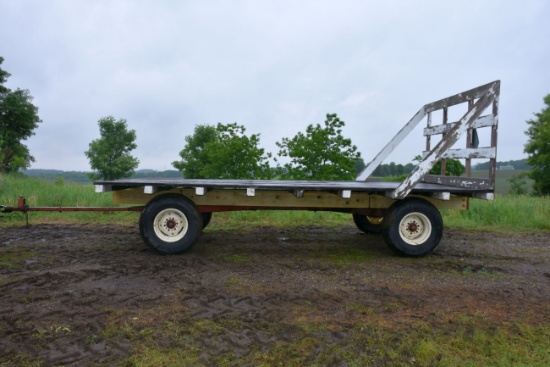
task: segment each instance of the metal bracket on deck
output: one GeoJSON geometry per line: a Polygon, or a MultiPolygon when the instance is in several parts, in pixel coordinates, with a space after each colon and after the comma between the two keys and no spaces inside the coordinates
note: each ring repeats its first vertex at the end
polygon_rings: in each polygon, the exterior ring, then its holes
{"type": "Polygon", "coordinates": [[[494,193],[476,193],[472,195],[474,196],[473,197],[478,199],[489,200],[494,200],[494,196],[495,197],[494,193]]]}
{"type": "Polygon", "coordinates": [[[103,193],[112,191],[112,185],[95,185],[95,192],[98,193],[103,193]]]}
{"type": "Polygon", "coordinates": [[[450,200],[450,192],[435,192],[431,194],[431,196],[437,199],[442,200],[450,200]]]}
{"type": "Polygon", "coordinates": [[[347,199],[351,198],[351,190],[340,190],[339,189],[338,194],[341,198],[347,199]]]}
{"type": "Polygon", "coordinates": [[[147,194],[153,194],[157,192],[158,191],[158,187],[150,185],[146,185],[145,187],[144,185],[144,193],[147,194]]]}

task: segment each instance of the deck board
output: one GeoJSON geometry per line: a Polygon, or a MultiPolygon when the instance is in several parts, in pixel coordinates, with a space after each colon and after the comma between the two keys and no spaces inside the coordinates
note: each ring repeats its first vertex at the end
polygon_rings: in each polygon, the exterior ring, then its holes
{"type": "MultiPolygon", "coordinates": [[[[112,181],[95,181],[94,185],[107,185],[111,186],[113,190],[150,186],[166,189],[175,188],[190,188],[203,187],[209,189],[245,189],[252,188],[256,189],[283,190],[309,190],[322,191],[345,190],[368,192],[382,192],[391,191],[398,187],[401,182],[369,181],[325,181],[291,180],[241,180],[219,179],[127,179],[112,181]]],[[[431,183],[419,183],[414,187],[413,192],[420,193],[443,192],[449,192],[455,194],[468,194],[484,192],[489,192],[492,190],[484,190],[450,186],[431,183]]]]}

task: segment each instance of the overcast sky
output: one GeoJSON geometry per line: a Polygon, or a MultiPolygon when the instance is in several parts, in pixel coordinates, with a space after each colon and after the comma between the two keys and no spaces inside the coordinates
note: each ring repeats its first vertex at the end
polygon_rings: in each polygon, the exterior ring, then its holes
{"type": "MultiPolygon", "coordinates": [[[[542,98],[550,92],[550,0],[398,1],[379,0],[243,1],[160,1],[0,0],[0,54],[5,60],[1,67],[12,74],[6,86],[30,90],[43,122],[26,143],[36,160],[31,168],[71,170],[90,170],[84,152],[91,141],[99,137],[98,120],[106,115],[126,119],[130,128],[136,130],[138,147],[133,153],[140,161],[139,169],[172,169],[171,162],[178,159],[187,135],[192,135],[195,125],[239,122],[246,127],[248,134],[261,133],[261,146],[274,154],[278,152],[275,142],[305,130],[308,124],[323,123],[326,113],[335,113],[347,123],[342,135],[351,138],[367,163],[424,104],[499,79],[501,88],[498,161],[524,158],[526,121],[543,108],[542,98]]],[[[406,164],[425,147],[420,128],[387,160],[406,164]]]]}

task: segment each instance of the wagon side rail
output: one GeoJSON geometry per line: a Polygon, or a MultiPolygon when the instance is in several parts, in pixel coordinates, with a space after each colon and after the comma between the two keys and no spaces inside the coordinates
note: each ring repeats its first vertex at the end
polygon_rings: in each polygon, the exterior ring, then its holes
{"type": "Polygon", "coordinates": [[[500,91],[500,81],[497,80],[470,90],[424,105],[413,117],[363,170],[355,180],[362,181],[366,180],[374,171],[378,167],[418,124],[426,118],[428,126],[423,130],[426,138],[426,151],[424,151],[422,160],[402,183],[394,190],[386,195],[393,199],[403,199],[410,193],[417,183],[422,182],[434,183],[481,190],[473,196],[485,199],[492,199],[495,184],[497,143],[498,111],[498,106],[500,91]],[[478,158],[490,159],[489,179],[471,178],[471,159],[478,158]],[[446,158],[461,159],[466,159],[466,172],[464,177],[456,177],[446,176],[446,166],[445,162],[446,158]],[[463,103],[467,103],[467,111],[457,122],[448,122],[448,108],[463,103]],[[489,147],[479,147],[477,129],[491,127],[491,141],[489,147]],[[443,161],[441,175],[429,175],[428,173],[439,160],[443,161]],[[451,149],[466,132],[466,147],[462,149],[451,149]],[[433,112],[442,110],[442,124],[433,125],[433,112]],[[435,135],[442,135],[441,140],[432,147],[430,138],[435,135]],[[482,115],[491,105],[492,109],[490,114],[482,115]]]}

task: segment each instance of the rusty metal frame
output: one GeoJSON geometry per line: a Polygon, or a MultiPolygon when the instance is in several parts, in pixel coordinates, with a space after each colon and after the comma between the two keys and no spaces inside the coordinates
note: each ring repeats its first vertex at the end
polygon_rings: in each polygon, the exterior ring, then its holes
{"type": "Polygon", "coordinates": [[[17,206],[0,205],[0,213],[21,212],[25,214],[29,212],[73,212],[96,211],[100,212],[113,211],[143,211],[144,206],[116,207],[32,207],[28,205],[24,197],[19,197],[18,200],[17,206]]]}
{"type": "Polygon", "coordinates": [[[144,208],[144,206],[116,207],[32,207],[28,205],[24,197],[18,197],[17,206],[0,205],[0,213],[5,213],[20,212],[24,214],[27,226],[29,225],[29,212],[102,212],[127,211],[141,212],[144,208]]]}
{"type": "MultiPolygon", "coordinates": [[[[400,185],[387,196],[393,199],[403,199],[410,193],[417,183],[422,182],[441,184],[451,186],[494,191],[496,171],[497,131],[498,123],[498,106],[500,91],[500,82],[498,80],[423,106],[413,117],[363,170],[355,180],[360,181],[366,180],[372,173],[422,120],[427,117],[427,127],[423,130],[426,137],[426,150],[423,155],[423,159],[400,185]],[[441,175],[428,175],[428,173],[437,162],[446,158],[466,159],[466,177],[453,177],[445,176],[445,165],[443,161],[441,175]],[[490,158],[489,179],[479,179],[471,178],[471,162],[472,158],[490,158]],[[491,145],[487,147],[474,147],[473,138],[476,134],[475,130],[484,127],[491,127],[491,145]],[[468,103],[468,110],[459,121],[451,123],[447,122],[448,108],[463,103],[468,103]],[[443,110],[443,122],[439,125],[432,125],[432,113],[438,110],[443,110]],[[467,132],[467,143],[465,149],[451,149],[454,145],[465,132],[467,132]],[[431,136],[442,134],[442,138],[432,149],[431,144],[431,136]],[[490,106],[492,106],[492,113],[487,115],[481,115],[490,106]]],[[[491,199],[495,196],[489,192],[479,196],[480,198],[491,199]]]]}

